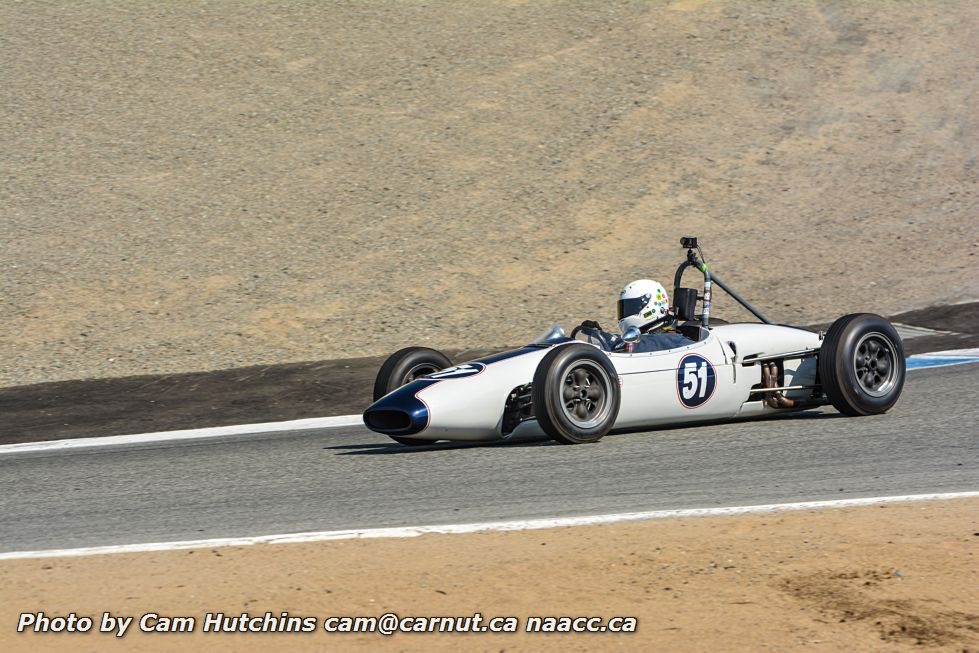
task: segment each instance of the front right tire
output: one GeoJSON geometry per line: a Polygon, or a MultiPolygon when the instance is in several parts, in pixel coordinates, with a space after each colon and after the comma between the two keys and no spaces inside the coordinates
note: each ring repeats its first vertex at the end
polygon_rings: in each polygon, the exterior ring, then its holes
{"type": "Polygon", "coordinates": [[[848,416],[862,416],[884,413],[896,403],[902,391],[906,374],[906,362],[901,338],[889,321],[878,315],[865,313],[842,316],[832,324],[821,345],[818,357],[818,370],[824,394],[838,411],[848,416]]]}

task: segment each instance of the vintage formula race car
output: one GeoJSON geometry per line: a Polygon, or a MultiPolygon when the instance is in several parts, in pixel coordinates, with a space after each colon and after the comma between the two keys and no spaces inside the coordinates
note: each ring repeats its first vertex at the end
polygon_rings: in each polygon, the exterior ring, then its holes
{"type": "MultiPolygon", "coordinates": [[[[843,414],[855,416],[885,413],[899,398],[906,377],[905,357],[900,336],[885,318],[864,312],[838,318],[825,333],[773,323],[708,270],[695,238],[681,239],[688,256],[676,271],[670,320],[691,344],[669,350],[644,353],[619,352],[604,333],[585,323],[568,336],[556,325],[522,348],[454,365],[441,351],[413,346],[392,354],[380,368],[374,387],[374,401],[362,415],[368,428],[406,445],[430,444],[437,440],[490,441],[531,434],[546,435],[558,442],[570,444],[595,442],[612,430],[635,430],[652,426],[757,417],[830,404],[843,414]],[[761,323],[711,324],[710,315],[712,286],[719,286],[759,319],[761,323]],[[690,267],[703,273],[703,291],[680,286],[684,271],[690,267]]],[[[623,334],[622,342],[636,342],[642,335],[632,327],[623,334]]]]}

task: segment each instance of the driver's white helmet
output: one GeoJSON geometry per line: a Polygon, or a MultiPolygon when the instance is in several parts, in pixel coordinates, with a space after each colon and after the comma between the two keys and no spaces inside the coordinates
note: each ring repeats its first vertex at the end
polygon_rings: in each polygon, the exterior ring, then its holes
{"type": "Polygon", "coordinates": [[[668,294],[664,287],[656,281],[647,279],[640,279],[632,282],[625,286],[620,294],[618,302],[618,315],[620,331],[624,332],[627,328],[634,326],[641,329],[649,324],[666,318],[670,307],[668,294]]]}

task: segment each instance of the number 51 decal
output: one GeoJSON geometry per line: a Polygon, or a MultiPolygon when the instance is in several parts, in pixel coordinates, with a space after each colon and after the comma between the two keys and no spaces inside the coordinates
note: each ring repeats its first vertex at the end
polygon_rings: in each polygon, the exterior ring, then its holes
{"type": "Polygon", "coordinates": [[[703,404],[711,398],[716,386],[716,373],[712,364],[705,358],[697,354],[687,354],[680,361],[677,368],[677,386],[678,396],[681,404],[688,408],[696,408],[703,404]]]}

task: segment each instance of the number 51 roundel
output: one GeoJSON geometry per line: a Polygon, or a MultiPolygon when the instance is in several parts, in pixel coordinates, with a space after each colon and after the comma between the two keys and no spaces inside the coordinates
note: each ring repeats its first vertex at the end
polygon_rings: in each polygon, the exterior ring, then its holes
{"type": "Polygon", "coordinates": [[[696,408],[707,402],[711,398],[716,386],[716,374],[713,365],[705,358],[698,354],[687,354],[680,360],[677,370],[677,386],[678,396],[681,404],[688,408],[696,408]]]}

